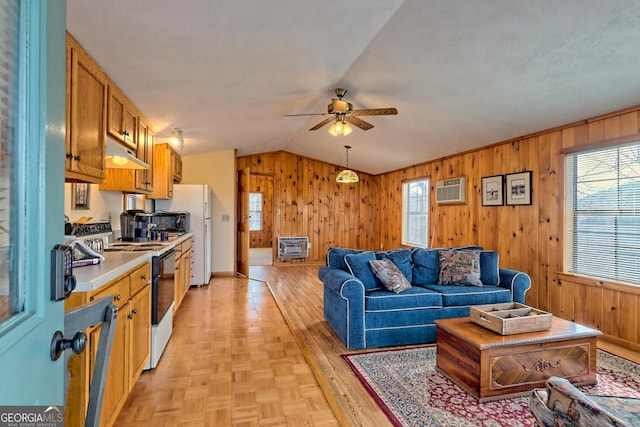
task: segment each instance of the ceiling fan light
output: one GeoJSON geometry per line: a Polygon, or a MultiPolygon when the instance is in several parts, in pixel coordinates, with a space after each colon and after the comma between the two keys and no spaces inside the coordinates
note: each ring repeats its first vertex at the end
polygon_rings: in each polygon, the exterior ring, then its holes
{"type": "Polygon", "coordinates": [[[355,183],[359,182],[359,178],[358,176],[353,170],[345,169],[337,175],[336,180],[337,183],[355,183]]]}
{"type": "Polygon", "coordinates": [[[345,123],[343,126],[343,135],[345,136],[349,134],[353,131],[353,129],[352,127],[345,123]]]}
{"type": "Polygon", "coordinates": [[[339,134],[336,130],[336,125],[334,124],[329,128],[328,133],[329,133],[334,136],[340,135],[339,134]]]}

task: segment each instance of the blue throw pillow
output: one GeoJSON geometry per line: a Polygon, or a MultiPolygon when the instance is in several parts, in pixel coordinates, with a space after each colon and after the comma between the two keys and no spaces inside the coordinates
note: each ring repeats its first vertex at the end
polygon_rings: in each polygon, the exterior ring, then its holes
{"type": "Polygon", "coordinates": [[[388,259],[394,263],[395,265],[410,283],[412,282],[412,272],[411,251],[407,249],[403,248],[393,250],[384,252],[375,252],[376,259],[380,260],[384,259],[388,259]]]}
{"type": "Polygon", "coordinates": [[[480,258],[481,280],[483,285],[498,286],[500,281],[499,280],[499,257],[498,252],[494,251],[485,250],[480,252],[480,258]]]}
{"type": "Polygon", "coordinates": [[[439,257],[437,249],[415,248],[411,254],[411,260],[413,264],[411,284],[420,285],[434,284],[438,283],[439,271],[439,257]]]}
{"type": "Polygon", "coordinates": [[[344,256],[344,260],[351,274],[360,280],[363,284],[366,290],[372,290],[382,288],[382,283],[375,276],[370,266],[370,261],[375,261],[376,259],[374,252],[369,251],[353,254],[347,254],[344,256]]]}
{"type": "Polygon", "coordinates": [[[340,269],[345,271],[350,272],[346,264],[344,259],[345,255],[350,254],[354,254],[358,253],[363,252],[362,250],[343,248],[339,248],[333,247],[328,250],[326,258],[326,263],[328,267],[333,268],[340,269]]]}

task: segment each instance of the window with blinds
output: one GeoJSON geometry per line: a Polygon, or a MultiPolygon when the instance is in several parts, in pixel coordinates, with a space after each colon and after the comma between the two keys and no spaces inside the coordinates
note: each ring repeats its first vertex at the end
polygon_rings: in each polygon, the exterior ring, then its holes
{"type": "Polygon", "coordinates": [[[620,282],[640,285],[640,142],[594,151],[573,153],[566,157],[567,247],[568,271],[578,274],[620,282]]]}
{"type": "Polygon", "coordinates": [[[11,279],[12,266],[11,247],[11,194],[13,149],[15,141],[15,119],[17,110],[18,44],[19,17],[17,1],[3,0],[0,3],[0,60],[0,322],[14,314],[24,310],[24,295],[19,289],[17,281],[11,279]]]}
{"type": "Polygon", "coordinates": [[[424,247],[428,247],[428,221],[429,199],[429,182],[426,178],[420,180],[405,182],[402,187],[403,197],[402,243],[405,245],[424,247]]]}

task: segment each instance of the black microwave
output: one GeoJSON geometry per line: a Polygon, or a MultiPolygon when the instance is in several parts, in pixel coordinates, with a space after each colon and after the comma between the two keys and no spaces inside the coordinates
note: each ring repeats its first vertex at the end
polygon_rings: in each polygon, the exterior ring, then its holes
{"type": "Polygon", "coordinates": [[[152,215],[152,223],[157,225],[155,225],[154,229],[159,231],[180,232],[186,232],[190,231],[190,212],[154,212],[152,215]]]}

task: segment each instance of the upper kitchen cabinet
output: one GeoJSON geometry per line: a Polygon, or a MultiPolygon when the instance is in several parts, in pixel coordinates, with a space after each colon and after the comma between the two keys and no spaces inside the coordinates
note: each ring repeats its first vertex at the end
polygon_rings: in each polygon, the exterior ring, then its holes
{"type": "Polygon", "coordinates": [[[71,181],[101,183],[105,176],[104,162],[106,129],[107,77],[102,70],[73,38],[67,33],[67,117],[65,179],[71,181]]]}
{"type": "Polygon", "coordinates": [[[107,113],[107,128],[109,135],[135,151],[137,147],[135,138],[137,117],[136,110],[123,93],[114,84],[110,84],[108,92],[107,113]]]}
{"type": "Polygon", "coordinates": [[[143,170],[136,170],[135,175],[135,187],[137,191],[148,195],[153,191],[154,185],[154,159],[153,155],[154,151],[154,135],[153,133],[142,117],[140,117],[138,123],[138,144],[137,157],[141,160],[149,165],[149,169],[143,170]]]}
{"type": "Polygon", "coordinates": [[[179,164],[180,172],[182,163],[180,155],[168,144],[158,144],[154,146],[154,181],[153,192],[147,197],[155,199],[169,199],[173,197],[173,185],[176,181],[176,170],[179,164]]]}

